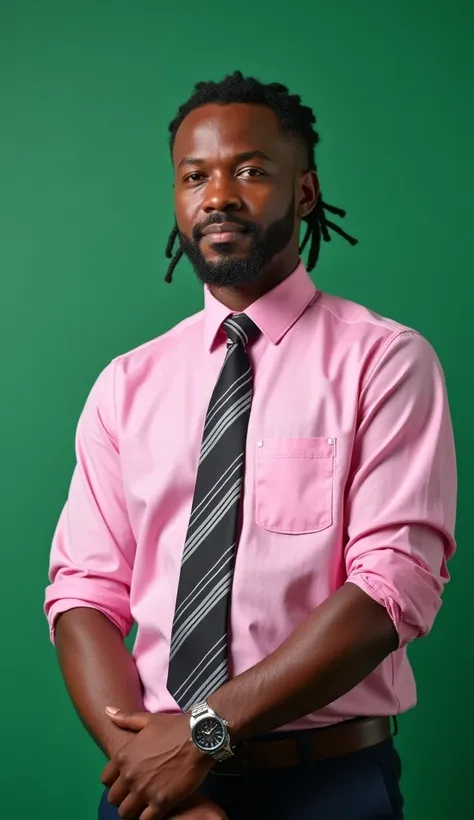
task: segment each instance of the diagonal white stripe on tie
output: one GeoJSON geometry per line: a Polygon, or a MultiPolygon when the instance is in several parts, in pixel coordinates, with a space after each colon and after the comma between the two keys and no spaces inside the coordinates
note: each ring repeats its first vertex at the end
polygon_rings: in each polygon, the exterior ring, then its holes
{"type": "Polygon", "coordinates": [[[187,709],[198,700],[207,697],[228,678],[228,625],[237,538],[237,528],[245,464],[246,439],[253,393],[251,362],[246,349],[247,344],[258,335],[259,330],[246,314],[237,314],[222,323],[229,339],[224,362],[210,400],[205,422],[192,508],[181,559],[181,568],[171,637],[168,679],[168,688],[181,709],[187,709]]]}

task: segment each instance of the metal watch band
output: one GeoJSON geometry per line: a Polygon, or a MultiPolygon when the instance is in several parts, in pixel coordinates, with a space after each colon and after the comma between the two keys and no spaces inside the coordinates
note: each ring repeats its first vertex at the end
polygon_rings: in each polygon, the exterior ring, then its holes
{"type": "Polygon", "coordinates": [[[210,709],[206,701],[201,701],[193,706],[191,710],[191,715],[192,713],[193,717],[197,717],[210,709]]]}
{"type": "Polygon", "coordinates": [[[219,752],[214,753],[212,756],[215,761],[219,763],[229,758],[234,756],[234,754],[231,749],[226,748],[222,748],[219,752]]]}
{"type": "Polygon", "coordinates": [[[207,752],[218,763],[223,761],[234,755],[230,745],[230,739],[227,727],[227,721],[210,707],[206,701],[201,701],[194,705],[190,710],[191,718],[191,727],[195,720],[207,714],[211,717],[215,717],[217,720],[221,721],[225,728],[226,734],[226,745],[214,752],[207,752]]]}

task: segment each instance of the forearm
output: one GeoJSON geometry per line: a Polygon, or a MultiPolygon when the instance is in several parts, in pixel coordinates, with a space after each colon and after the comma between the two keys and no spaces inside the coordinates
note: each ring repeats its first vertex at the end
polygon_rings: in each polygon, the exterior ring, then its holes
{"type": "Polygon", "coordinates": [[[92,608],[76,608],[63,613],[58,619],[56,626],[56,645],[60,667],[69,693],[82,722],[100,747],[109,758],[128,741],[130,734],[114,726],[104,711],[106,706],[115,706],[125,711],[143,711],[142,691],[138,673],[133,659],[125,646],[120,632],[104,614],[92,608]]]}
{"type": "Polygon", "coordinates": [[[209,704],[229,721],[232,741],[237,742],[269,732],[319,709],[347,693],[376,668],[386,656],[398,647],[398,638],[395,628],[386,610],[353,584],[346,584],[330,597],[290,635],[278,649],[260,663],[227,683],[209,698],[209,704]]]}

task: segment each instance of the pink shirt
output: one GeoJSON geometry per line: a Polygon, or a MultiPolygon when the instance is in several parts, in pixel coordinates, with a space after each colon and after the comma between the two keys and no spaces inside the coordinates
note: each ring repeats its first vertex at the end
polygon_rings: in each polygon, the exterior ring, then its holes
{"type": "MultiPolygon", "coordinates": [[[[401,645],[368,678],[336,702],[292,725],[302,727],[327,724],[362,715],[396,714],[415,705],[415,683],[406,653],[407,642],[430,631],[448,575],[445,563],[454,551],[456,471],[453,437],[442,369],[430,344],[418,333],[350,301],[317,291],[302,263],[288,279],[246,309],[262,332],[250,351],[254,372],[254,395],[248,431],[241,532],[232,591],[230,651],[230,672],[236,676],[274,651],[304,618],[345,582],[351,582],[386,607],[398,631],[401,645]]],[[[186,319],[165,334],[113,360],[99,376],[88,397],[78,425],[76,442],[77,462],[67,500],[54,535],[46,609],[54,641],[54,621],[60,612],[79,606],[94,607],[108,616],[126,636],[135,620],[138,628],[133,654],[144,687],[145,709],[155,712],[179,711],[166,686],[170,639],[183,548],[191,507],[206,409],[226,353],[226,337],[220,325],[231,312],[205,289],[205,310],[186,319]]]]}

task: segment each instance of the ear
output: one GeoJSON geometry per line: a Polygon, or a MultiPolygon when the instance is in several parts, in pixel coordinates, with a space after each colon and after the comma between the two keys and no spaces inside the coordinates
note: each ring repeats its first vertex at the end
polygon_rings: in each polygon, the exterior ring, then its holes
{"type": "Polygon", "coordinates": [[[301,219],[305,218],[314,208],[317,202],[320,192],[319,180],[315,171],[310,170],[302,173],[299,182],[299,191],[298,214],[301,219]]]}

